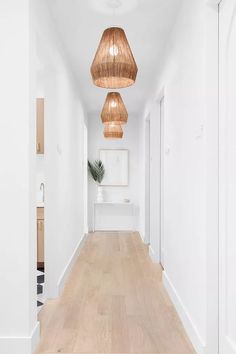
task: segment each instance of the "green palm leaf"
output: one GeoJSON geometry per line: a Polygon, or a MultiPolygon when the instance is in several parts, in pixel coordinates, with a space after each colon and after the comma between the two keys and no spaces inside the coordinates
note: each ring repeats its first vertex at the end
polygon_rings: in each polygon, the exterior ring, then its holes
{"type": "Polygon", "coordinates": [[[88,169],[91,175],[95,182],[101,183],[104,177],[105,171],[104,165],[103,164],[101,160],[95,160],[94,164],[89,161],[88,162],[88,169]]]}

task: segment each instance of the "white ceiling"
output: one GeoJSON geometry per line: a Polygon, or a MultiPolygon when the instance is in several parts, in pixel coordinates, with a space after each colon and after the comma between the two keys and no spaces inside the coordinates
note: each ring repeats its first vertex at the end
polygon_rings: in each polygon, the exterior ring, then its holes
{"type": "Polygon", "coordinates": [[[106,27],[115,26],[122,27],[125,31],[139,69],[136,82],[133,86],[125,89],[119,90],[127,107],[128,113],[139,113],[144,111],[145,104],[152,93],[155,86],[157,73],[158,64],[164,49],[166,42],[175,20],[181,0],[54,0],[48,2],[50,10],[56,29],[61,40],[69,63],[77,81],[80,94],[82,98],[85,108],[89,112],[97,112],[101,111],[106,95],[107,90],[94,86],[90,73],[90,67],[103,31],[106,27]],[[112,9],[111,5],[115,5],[112,9]]]}

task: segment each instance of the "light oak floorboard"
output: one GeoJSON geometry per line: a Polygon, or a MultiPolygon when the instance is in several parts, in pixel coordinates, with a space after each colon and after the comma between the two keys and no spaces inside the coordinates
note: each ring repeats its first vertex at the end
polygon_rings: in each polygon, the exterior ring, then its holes
{"type": "Polygon", "coordinates": [[[161,282],[161,267],[151,262],[148,253],[148,248],[142,242],[138,233],[126,232],[98,232],[88,235],[77,261],[66,283],[63,293],[59,299],[53,300],[48,300],[39,314],[39,318],[41,325],[41,339],[36,354],[52,354],[61,353],[68,354],[83,353],[90,354],[105,353],[127,354],[131,353],[160,354],[191,354],[195,353],[175,310],[161,282]]]}

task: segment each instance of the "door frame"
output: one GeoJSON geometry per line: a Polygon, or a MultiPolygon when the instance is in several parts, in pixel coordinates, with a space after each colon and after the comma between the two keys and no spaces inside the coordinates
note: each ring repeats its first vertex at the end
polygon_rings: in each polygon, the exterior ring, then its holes
{"type": "Polygon", "coordinates": [[[164,234],[163,236],[164,230],[164,183],[163,185],[164,177],[163,173],[164,171],[164,130],[165,118],[162,119],[161,112],[161,105],[163,101],[165,98],[165,87],[163,86],[159,92],[156,99],[157,111],[157,115],[159,130],[159,186],[159,209],[157,212],[159,213],[158,217],[159,221],[159,225],[158,246],[158,256],[159,260],[158,262],[164,269],[164,252],[162,252],[162,246],[164,239],[164,234]]]}
{"type": "Polygon", "coordinates": [[[161,263],[161,213],[161,193],[161,176],[160,172],[161,160],[161,114],[160,105],[162,100],[165,95],[165,90],[164,85],[156,96],[151,110],[150,121],[150,188],[150,237],[149,254],[151,258],[154,263],[161,263]]]}
{"type": "Polygon", "coordinates": [[[206,174],[207,182],[207,206],[206,210],[207,214],[206,221],[206,309],[206,344],[204,354],[219,354],[219,5],[222,0],[206,0],[206,95],[207,99],[206,106],[206,115],[205,132],[207,164],[206,174]]]}
{"type": "Polygon", "coordinates": [[[164,179],[165,181],[164,174],[164,169],[165,147],[165,107],[164,102],[165,104],[165,99],[164,90],[163,90],[159,100],[159,105],[160,117],[159,121],[160,127],[160,238],[159,242],[160,254],[160,264],[164,270],[164,251],[165,247],[164,228],[164,179]]]}
{"type": "Polygon", "coordinates": [[[88,155],[88,129],[86,124],[84,121],[83,126],[83,151],[84,155],[83,157],[84,175],[84,179],[83,183],[84,187],[84,194],[83,198],[84,204],[84,233],[87,234],[88,232],[88,171],[87,167],[88,155]]]}
{"type": "MultiPolygon", "coordinates": [[[[230,145],[228,145],[229,139],[227,139],[228,123],[228,114],[226,77],[228,68],[227,65],[227,52],[221,51],[222,47],[226,50],[231,34],[232,26],[236,19],[236,1],[232,0],[232,9],[230,1],[226,0],[221,0],[219,7],[219,353],[235,353],[235,344],[231,339],[227,331],[227,314],[226,310],[227,306],[227,286],[225,286],[227,277],[226,275],[227,265],[227,244],[228,232],[229,232],[227,219],[229,212],[227,206],[228,194],[228,185],[229,183],[227,179],[228,171],[228,165],[230,145]],[[231,18],[227,25],[225,25],[222,34],[220,25],[222,20],[221,13],[225,8],[230,11],[231,18]],[[222,36],[223,34],[227,37],[222,36]]],[[[228,14],[226,11],[226,17],[228,14]]]]}
{"type": "Polygon", "coordinates": [[[150,244],[150,164],[151,166],[150,156],[150,114],[146,117],[145,122],[145,240],[144,240],[146,244],[150,244]]]}

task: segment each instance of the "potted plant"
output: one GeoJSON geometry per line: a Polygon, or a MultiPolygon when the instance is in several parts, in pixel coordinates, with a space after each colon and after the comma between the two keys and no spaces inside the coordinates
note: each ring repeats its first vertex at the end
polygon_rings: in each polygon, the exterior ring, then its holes
{"type": "Polygon", "coordinates": [[[105,169],[103,164],[101,160],[95,160],[92,164],[89,160],[88,163],[88,169],[92,177],[97,184],[97,202],[103,202],[103,189],[101,185],[101,183],[104,177],[105,173],[105,169]]]}

